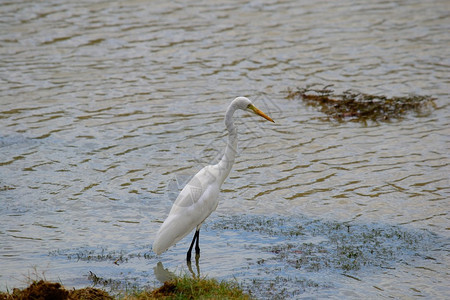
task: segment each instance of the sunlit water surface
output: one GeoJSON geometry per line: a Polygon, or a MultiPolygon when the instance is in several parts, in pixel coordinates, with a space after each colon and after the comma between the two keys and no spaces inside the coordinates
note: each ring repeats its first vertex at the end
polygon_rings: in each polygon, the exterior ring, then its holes
{"type": "Polygon", "coordinates": [[[158,286],[167,275],[161,269],[178,274],[189,272],[184,260],[190,236],[159,257],[150,251],[153,238],[183,183],[204,165],[218,160],[227,138],[222,119],[227,106],[235,96],[246,95],[275,120],[275,124],[238,112],[239,151],[233,170],[223,186],[220,203],[201,231],[200,275],[239,282],[258,297],[348,297],[414,297],[443,298],[449,295],[449,145],[449,1],[254,1],[244,4],[238,1],[213,2],[133,1],[1,1],[0,15],[0,289],[26,285],[28,277],[42,276],[76,288],[92,284],[113,288],[158,286]],[[430,95],[436,98],[436,109],[425,116],[409,114],[402,120],[368,124],[327,122],[321,113],[295,100],[285,100],[286,89],[311,84],[332,85],[338,93],[348,89],[385,96],[430,95]]]}

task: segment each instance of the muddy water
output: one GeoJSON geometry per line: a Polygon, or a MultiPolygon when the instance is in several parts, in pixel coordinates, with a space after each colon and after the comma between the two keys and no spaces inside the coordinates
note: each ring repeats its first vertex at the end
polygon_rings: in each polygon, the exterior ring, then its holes
{"type": "Polygon", "coordinates": [[[276,125],[239,113],[239,154],[229,178],[225,181],[218,210],[210,218],[201,233],[202,255],[199,262],[200,275],[231,280],[235,278],[259,297],[393,297],[444,297],[448,291],[449,126],[448,85],[449,6],[447,1],[337,1],[255,1],[248,3],[208,1],[192,3],[129,1],[90,1],[86,3],[63,1],[27,2],[3,1],[0,6],[0,288],[24,285],[27,277],[42,276],[69,286],[84,286],[94,282],[111,288],[129,286],[155,286],[166,275],[162,269],[175,273],[189,272],[184,260],[190,237],[158,258],[150,251],[153,237],[185,180],[206,164],[216,161],[225,145],[223,114],[233,97],[244,94],[276,121],[276,125]],[[285,100],[285,89],[312,84],[333,85],[337,92],[351,89],[376,95],[399,96],[414,94],[435,96],[437,108],[428,116],[407,115],[405,120],[374,124],[326,122],[320,113],[296,100],[285,100]]]}

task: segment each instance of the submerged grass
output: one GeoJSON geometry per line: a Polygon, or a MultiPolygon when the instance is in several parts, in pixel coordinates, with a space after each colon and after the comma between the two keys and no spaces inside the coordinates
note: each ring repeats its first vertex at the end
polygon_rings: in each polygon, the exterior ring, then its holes
{"type": "MultiPolygon", "coordinates": [[[[230,245],[238,245],[231,251],[241,251],[246,262],[238,267],[234,265],[234,275],[240,282],[220,282],[214,279],[201,278],[199,274],[192,277],[185,275],[178,276],[167,270],[171,275],[157,280],[166,281],[163,286],[155,290],[146,290],[150,278],[155,278],[149,272],[130,274],[123,272],[105,278],[89,271],[88,278],[94,286],[105,289],[109,292],[108,296],[119,299],[246,299],[253,297],[264,299],[278,299],[297,298],[304,294],[316,290],[333,290],[334,280],[344,276],[351,278],[357,278],[371,272],[381,272],[414,259],[434,259],[430,247],[441,250],[441,240],[427,230],[414,230],[405,226],[371,223],[345,222],[309,218],[299,215],[293,216],[235,215],[216,218],[204,225],[205,231],[225,238],[230,237],[230,245]]],[[[149,245],[143,245],[141,250],[133,247],[133,251],[113,250],[102,247],[55,250],[50,255],[85,263],[104,262],[117,268],[123,264],[144,260],[156,261],[155,256],[148,252],[149,245]]],[[[159,262],[153,269],[157,278],[156,269],[164,266],[159,262]]],[[[3,294],[0,299],[21,299],[19,298],[8,298],[3,294]]]]}
{"type": "Polygon", "coordinates": [[[116,264],[120,264],[128,261],[134,259],[150,259],[156,256],[152,253],[147,252],[149,251],[134,253],[127,253],[123,250],[119,251],[111,250],[105,248],[99,247],[97,248],[79,248],[75,251],[69,250],[62,250],[60,249],[49,252],[49,256],[65,256],[68,260],[87,261],[96,261],[100,262],[105,261],[110,261],[116,264]]]}
{"type": "Polygon", "coordinates": [[[399,226],[373,223],[367,224],[309,219],[298,215],[293,217],[273,216],[237,215],[222,217],[216,221],[204,225],[205,229],[220,232],[238,231],[243,240],[259,235],[261,240],[267,239],[268,243],[261,243],[256,246],[247,246],[260,256],[251,266],[258,271],[253,271],[255,277],[242,280],[243,287],[249,290],[258,298],[282,299],[299,297],[303,294],[320,289],[333,290],[333,279],[342,276],[353,278],[369,273],[393,268],[412,258],[432,259],[428,255],[431,245],[436,245],[437,241],[436,236],[426,230],[414,230],[399,226]]]}
{"type": "MultiPolygon", "coordinates": [[[[285,242],[260,248],[262,251],[274,255],[268,260],[284,261],[294,268],[312,272],[328,269],[334,269],[344,271],[356,271],[364,267],[376,267],[387,268],[396,263],[402,256],[414,254],[423,250],[425,240],[430,239],[430,235],[426,232],[406,230],[398,226],[385,226],[374,224],[350,224],[333,221],[309,220],[302,220],[298,218],[258,217],[232,216],[221,220],[221,222],[213,224],[212,228],[218,230],[222,228],[228,230],[242,230],[250,232],[258,232],[265,235],[283,237],[285,242]]],[[[265,264],[264,259],[259,264],[265,264]]]]}
{"type": "Polygon", "coordinates": [[[328,86],[317,88],[313,88],[313,86],[308,86],[304,88],[297,88],[296,90],[288,89],[286,99],[300,99],[309,106],[317,107],[330,118],[341,122],[349,120],[366,123],[368,121],[388,121],[394,119],[400,119],[409,112],[414,112],[418,115],[423,115],[429,113],[430,109],[435,107],[434,99],[429,96],[423,96],[415,95],[403,97],[391,97],[372,95],[348,90],[341,94],[334,94],[334,91],[328,86]]]}

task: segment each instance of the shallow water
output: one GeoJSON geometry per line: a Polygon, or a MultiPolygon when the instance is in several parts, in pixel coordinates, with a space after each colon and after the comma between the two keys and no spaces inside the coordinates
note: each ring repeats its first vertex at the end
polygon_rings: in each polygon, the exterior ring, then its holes
{"type": "Polygon", "coordinates": [[[227,106],[235,96],[245,95],[276,121],[275,125],[239,112],[239,152],[233,170],[223,186],[219,207],[206,223],[201,235],[202,255],[199,262],[201,275],[237,280],[260,297],[272,296],[271,292],[288,297],[416,297],[443,298],[447,293],[448,272],[449,142],[449,4],[445,1],[356,2],[352,1],[254,1],[249,3],[205,1],[193,5],[164,1],[133,1],[73,3],[66,1],[26,2],[4,1],[0,6],[0,243],[0,288],[19,286],[36,273],[69,286],[86,286],[96,277],[105,279],[108,285],[154,286],[159,284],[154,269],[160,261],[171,273],[188,272],[184,257],[190,237],[158,258],[150,251],[153,237],[184,182],[204,165],[217,160],[227,140],[222,117],[227,106]],[[399,96],[414,94],[435,96],[437,108],[426,116],[407,115],[403,120],[372,124],[326,122],[321,113],[297,101],[285,99],[287,89],[310,84],[333,85],[337,92],[351,89],[376,95],[399,96]],[[357,247],[345,254],[356,260],[357,268],[342,268],[336,240],[357,247]],[[380,232],[379,242],[386,251],[369,255],[371,247],[360,247],[373,230],[380,232]],[[260,222],[273,231],[251,228],[247,225],[260,222]],[[298,235],[286,235],[282,229],[302,229],[298,235]],[[351,240],[340,227],[346,228],[357,235],[351,240]]]}

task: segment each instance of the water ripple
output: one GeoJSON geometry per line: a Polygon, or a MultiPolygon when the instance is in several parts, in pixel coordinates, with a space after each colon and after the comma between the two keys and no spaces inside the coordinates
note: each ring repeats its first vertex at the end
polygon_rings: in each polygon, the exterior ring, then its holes
{"type": "MultiPolygon", "coordinates": [[[[223,113],[234,96],[247,95],[275,120],[275,125],[239,112],[239,150],[235,165],[224,185],[216,215],[273,214],[288,216],[302,215],[330,220],[380,222],[425,229],[448,236],[449,156],[448,54],[447,2],[443,1],[421,2],[307,1],[301,4],[294,1],[254,1],[248,4],[207,2],[194,4],[153,1],[151,7],[135,0],[120,3],[99,1],[82,2],[52,1],[30,4],[13,1],[1,4],[0,63],[0,196],[2,257],[16,257],[0,278],[2,283],[14,278],[37,256],[44,263],[43,253],[62,247],[86,247],[100,245],[131,245],[144,239],[148,243],[186,180],[203,166],[219,159],[226,144],[223,113]],[[286,89],[309,84],[333,84],[337,93],[350,89],[376,95],[396,96],[426,94],[436,97],[436,109],[428,116],[407,115],[401,122],[365,125],[325,122],[321,114],[297,101],[285,99],[286,89]]],[[[408,266],[402,266],[378,275],[377,292],[388,297],[397,295],[394,291],[405,286],[418,288],[421,270],[412,273],[408,266]],[[401,285],[390,282],[399,276],[405,279],[401,285]]],[[[429,281],[440,282],[443,271],[434,264],[423,264],[423,272],[436,271],[429,281]]],[[[356,280],[346,276],[338,290],[342,294],[354,289],[356,280]]],[[[233,263],[217,259],[224,271],[234,269],[233,263]]],[[[67,269],[78,268],[77,263],[70,262],[67,269]]],[[[433,293],[421,291],[426,297],[435,298],[433,293]]],[[[50,259],[51,266],[60,263],[50,259]]]]}

